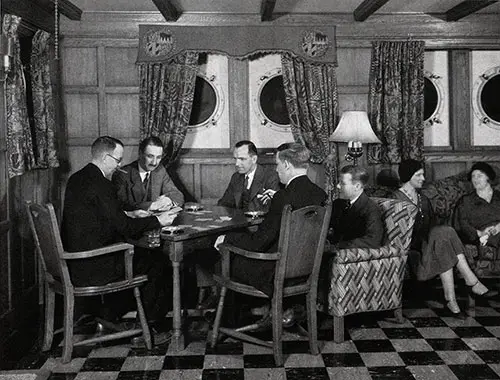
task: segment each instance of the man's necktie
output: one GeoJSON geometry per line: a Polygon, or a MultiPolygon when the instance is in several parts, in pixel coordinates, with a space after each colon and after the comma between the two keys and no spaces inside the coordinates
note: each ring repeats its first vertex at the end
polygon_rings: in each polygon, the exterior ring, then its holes
{"type": "Polygon", "coordinates": [[[143,185],[145,189],[146,189],[148,185],[149,177],[150,173],[148,172],[147,171],[143,181],[143,185]]]}
{"type": "Polygon", "coordinates": [[[244,183],[243,188],[244,192],[248,187],[249,178],[248,175],[245,175],[244,183]]]}

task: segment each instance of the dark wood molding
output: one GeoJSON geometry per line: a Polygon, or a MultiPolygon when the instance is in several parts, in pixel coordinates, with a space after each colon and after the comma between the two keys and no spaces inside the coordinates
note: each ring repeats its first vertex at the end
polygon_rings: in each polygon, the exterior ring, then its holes
{"type": "Polygon", "coordinates": [[[494,3],[498,3],[498,0],[476,0],[472,1],[464,1],[460,3],[446,12],[446,21],[456,21],[476,12],[477,11],[486,7],[494,3]]]}
{"type": "MultiPolygon", "coordinates": [[[[82,13],[83,13],[81,9],[68,0],[60,0],[58,1],[59,11],[60,13],[65,16],[69,19],[75,21],[80,21],[81,19],[82,13]]],[[[54,10],[54,0],[51,0],[50,7],[50,11],[53,12],[54,10]]]]}
{"type": "Polygon", "coordinates": [[[273,12],[276,4],[276,0],[262,0],[261,9],[261,21],[265,22],[266,21],[271,21],[273,16],[273,12]]]}
{"type": "Polygon", "coordinates": [[[54,18],[52,13],[45,8],[34,2],[27,0],[2,0],[2,13],[9,13],[21,17],[25,23],[50,33],[54,33],[54,18]]]}
{"type": "Polygon", "coordinates": [[[376,12],[379,8],[386,4],[390,0],[364,0],[354,11],[353,13],[355,21],[363,21],[367,19],[371,15],[376,12]]]}
{"type": "Polygon", "coordinates": [[[450,119],[451,143],[455,151],[471,150],[471,107],[465,105],[471,105],[470,70],[470,50],[464,49],[462,50],[453,50],[449,52],[449,74],[450,80],[449,84],[450,102],[450,119]]]}
{"type": "Polygon", "coordinates": [[[165,19],[167,21],[177,21],[181,13],[181,11],[173,4],[171,0],[152,0],[153,2],[165,19]]]}

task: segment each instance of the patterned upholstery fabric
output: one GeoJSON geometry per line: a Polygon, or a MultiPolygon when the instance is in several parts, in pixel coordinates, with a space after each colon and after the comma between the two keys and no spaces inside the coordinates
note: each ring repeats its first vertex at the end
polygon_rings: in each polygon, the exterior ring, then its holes
{"type": "Polygon", "coordinates": [[[343,249],[338,251],[331,263],[331,279],[329,283],[328,304],[329,314],[337,316],[342,316],[354,313],[369,311],[394,309],[402,306],[402,289],[408,251],[414,222],[417,211],[416,207],[408,202],[383,198],[373,198],[382,209],[386,235],[383,248],[377,249],[343,249]]]}

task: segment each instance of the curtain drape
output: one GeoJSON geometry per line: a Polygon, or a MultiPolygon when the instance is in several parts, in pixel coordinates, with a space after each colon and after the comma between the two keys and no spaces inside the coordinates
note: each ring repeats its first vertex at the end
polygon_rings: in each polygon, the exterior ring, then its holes
{"type": "Polygon", "coordinates": [[[312,153],[311,162],[316,163],[323,163],[325,170],[325,188],[331,200],[336,195],[337,173],[338,166],[336,148],[334,143],[329,142],[329,137],[335,128],[338,117],[338,93],[335,66],[331,64],[321,64],[303,60],[290,54],[286,53],[281,55],[281,60],[286,101],[291,123],[291,129],[295,141],[304,144],[312,153]]]}
{"type": "Polygon", "coordinates": [[[151,135],[158,136],[163,142],[165,146],[165,155],[163,159],[163,165],[168,166],[176,160],[181,148],[188,129],[194,94],[199,54],[195,52],[187,52],[177,56],[171,61],[167,63],[145,63],[139,64],[140,87],[139,107],[141,123],[140,130],[141,139],[151,135]]]}
{"type": "Polygon", "coordinates": [[[36,166],[31,133],[28,116],[26,96],[26,85],[20,55],[20,44],[17,30],[22,18],[9,14],[5,14],[3,18],[2,32],[8,37],[11,38],[13,43],[11,71],[7,74],[5,89],[6,124],[7,136],[7,150],[8,170],[9,178],[21,175],[26,171],[33,169],[36,166]]]}
{"type": "Polygon", "coordinates": [[[43,168],[58,167],[59,165],[57,154],[55,147],[55,135],[56,129],[54,103],[51,78],[50,61],[51,57],[49,40],[50,34],[39,29],[35,34],[32,40],[32,48],[30,65],[31,69],[31,77],[33,104],[34,122],[34,146],[36,163],[38,168],[43,168]]]}
{"type": "Polygon", "coordinates": [[[368,158],[370,163],[398,163],[403,159],[411,158],[421,160],[423,156],[423,117],[424,101],[423,97],[424,83],[424,53],[425,45],[423,41],[377,41],[372,43],[372,51],[370,73],[370,82],[368,112],[373,129],[383,144],[369,146],[369,154],[368,158]]]}

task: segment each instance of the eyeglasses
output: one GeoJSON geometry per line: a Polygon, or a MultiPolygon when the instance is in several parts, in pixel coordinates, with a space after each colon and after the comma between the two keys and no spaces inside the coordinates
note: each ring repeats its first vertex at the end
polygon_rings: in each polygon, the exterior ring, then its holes
{"type": "Polygon", "coordinates": [[[108,154],[106,155],[112,158],[116,161],[117,164],[121,164],[122,160],[122,158],[119,159],[110,154],[108,154]]]}

